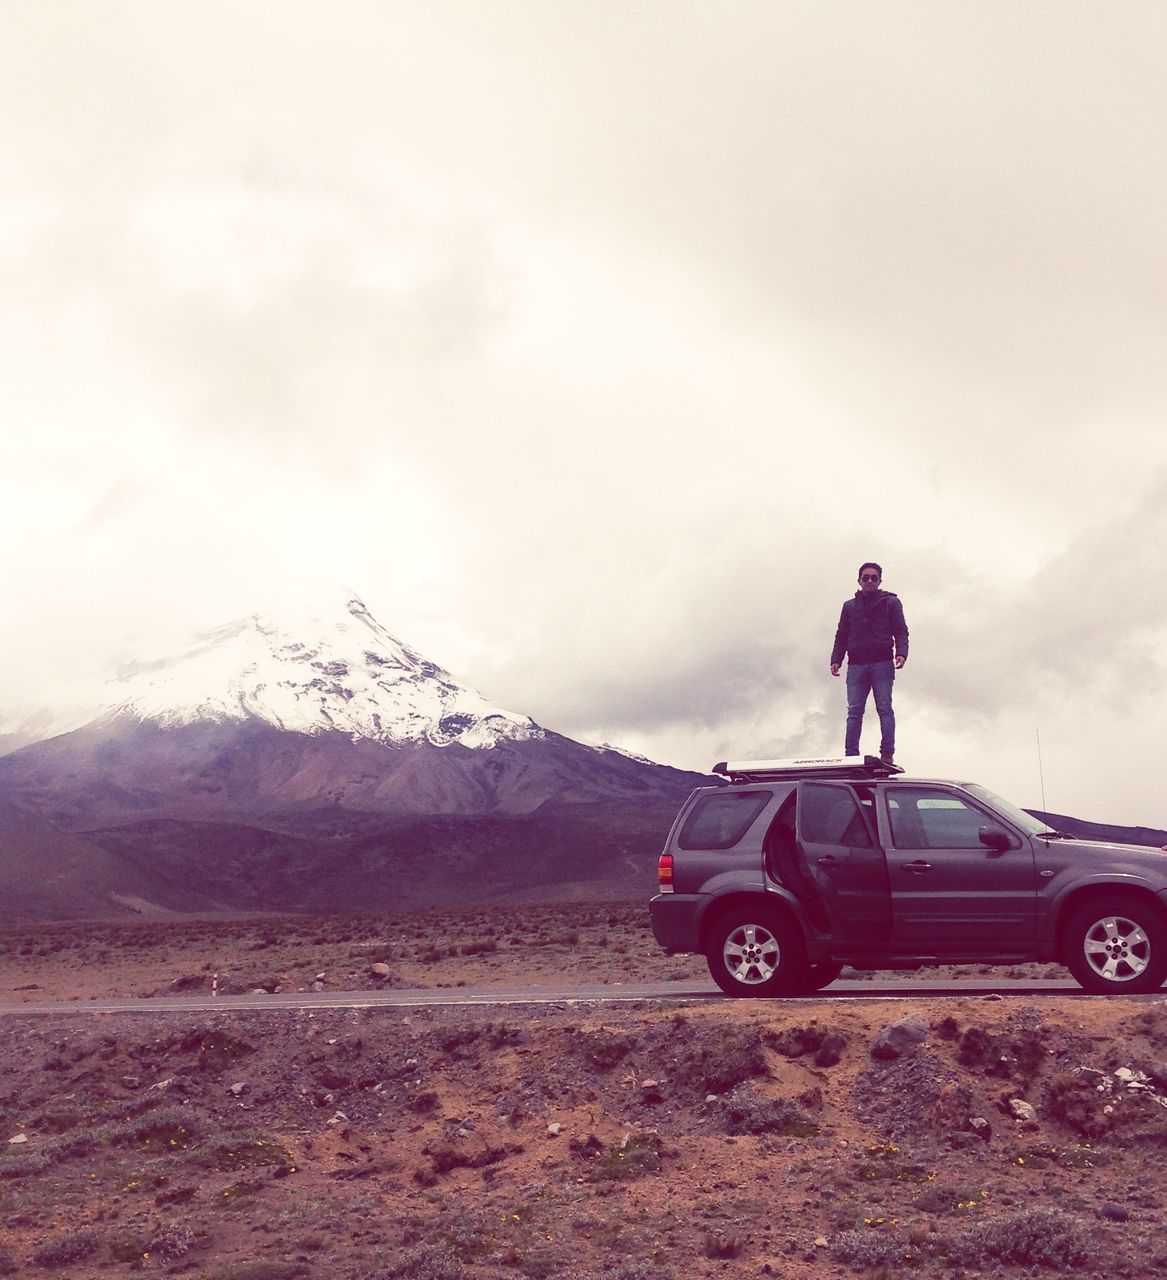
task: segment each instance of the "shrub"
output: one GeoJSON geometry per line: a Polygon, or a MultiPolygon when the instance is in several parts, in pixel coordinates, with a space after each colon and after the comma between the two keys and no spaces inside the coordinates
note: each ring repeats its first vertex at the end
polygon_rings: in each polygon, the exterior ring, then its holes
{"type": "Polygon", "coordinates": [[[430,1247],[419,1246],[406,1253],[399,1262],[388,1269],[366,1274],[361,1280],[465,1280],[465,1270],[457,1254],[445,1246],[430,1247]]]}
{"type": "Polygon", "coordinates": [[[883,1268],[894,1273],[895,1269],[904,1266],[915,1266],[923,1260],[924,1252],[914,1238],[895,1229],[875,1229],[867,1228],[842,1232],[833,1241],[830,1252],[833,1259],[859,1271],[883,1268]]]}
{"type": "Polygon", "coordinates": [[[76,1107],[55,1107],[46,1109],[33,1117],[33,1125],[38,1132],[56,1134],[64,1133],[91,1119],[91,1113],[76,1107]]]}
{"type": "Polygon", "coordinates": [[[712,1034],[698,1046],[682,1072],[705,1093],[724,1093],[751,1078],[768,1074],[768,1065],[762,1037],[757,1029],[737,1029],[723,1028],[712,1034]]]}
{"type": "Polygon", "coordinates": [[[661,1141],[655,1134],[629,1134],[620,1142],[604,1151],[596,1161],[593,1176],[598,1180],[631,1180],[646,1174],[659,1172],[661,1165],[661,1141]]]}
{"type": "Polygon", "coordinates": [[[738,1238],[719,1231],[711,1231],[705,1233],[702,1250],[706,1257],[715,1260],[733,1258],[739,1256],[743,1247],[742,1241],[738,1238]]]}
{"type": "Polygon", "coordinates": [[[497,951],[498,945],[494,939],[488,939],[464,944],[459,947],[460,953],[464,956],[469,956],[493,953],[497,951]]]}
{"type": "Polygon", "coordinates": [[[229,1172],[252,1168],[266,1168],[274,1166],[276,1176],[296,1172],[294,1156],[283,1144],[272,1139],[251,1135],[223,1135],[192,1158],[192,1163],[198,1166],[229,1172]]]}
{"type": "Polygon", "coordinates": [[[807,1137],[817,1135],[819,1127],[799,1104],[789,1099],[764,1099],[745,1093],[734,1093],[723,1100],[724,1116],[727,1132],[731,1134],[753,1134],[774,1133],[786,1136],[807,1137]]]}
{"type": "Polygon", "coordinates": [[[1054,1207],[1040,1206],[997,1217],[978,1223],[956,1241],[949,1251],[949,1261],[961,1265],[982,1267],[990,1263],[998,1263],[1056,1268],[1076,1268],[1091,1260],[1094,1228],[1087,1221],[1054,1207]]]}
{"type": "Polygon", "coordinates": [[[192,1120],[190,1113],[179,1108],[167,1108],[104,1129],[97,1135],[115,1146],[139,1145],[149,1152],[183,1150],[189,1147],[194,1137],[191,1130],[192,1120]]]}
{"type": "Polygon", "coordinates": [[[928,1213],[943,1214],[966,1211],[979,1207],[983,1202],[985,1193],[981,1190],[968,1187],[956,1187],[931,1181],[912,1201],[914,1207],[928,1213]]]}
{"type": "Polygon", "coordinates": [[[83,1228],[50,1238],[37,1247],[31,1255],[31,1259],[35,1264],[45,1268],[65,1266],[90,1256],[97,1250],[99,1241],[97,1232],[91,1228],[83,1228]]]}
{"type": "Polygon", "coordinates": [[[155,1234],[148,1243],[144,1251],[165,1261],[174,1261],[186,1255],[195,1244],[195,1233],[189,1226],[180,1225],[163,1229],[155,1234]]]}
{"type": "Polygon", "coordinates": [[[294,1261],[274,1260],[267,1261],[259,1260],[226,1265],[213,1273],[208,1280],[295,1280],[308,1274],[308,1268],[306,1264],[294,1261]]]}

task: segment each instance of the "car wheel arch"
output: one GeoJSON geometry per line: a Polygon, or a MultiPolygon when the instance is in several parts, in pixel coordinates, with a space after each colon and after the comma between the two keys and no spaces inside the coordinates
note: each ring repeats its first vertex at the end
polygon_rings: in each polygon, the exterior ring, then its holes
{"type": "Polygon", "coordinates": [[[1057,962],[1065,963],[1067,951],[1066,927],[1076,911],[1092,900],[1100,900],[1116,893],[1127,895],[1144,903],[1167,926],[1167,908],[1159,894],[1144,884],[1119,880],[1105,880],[1074,886],[1057,905],[1053,939],[1057,962]]]}
{"type": "Polygon", "coordinates": [[[799,931],[805,941],[809,934],[800,909],[793,898],[782,892],[737,891],[725,894],[717,898],[709,904],[701,918],[699,926],[699,949],[703,952],[708,945],[710,935],[725,916],[740,909],[756,908],[779,913],[794,927],[799,931]]]}

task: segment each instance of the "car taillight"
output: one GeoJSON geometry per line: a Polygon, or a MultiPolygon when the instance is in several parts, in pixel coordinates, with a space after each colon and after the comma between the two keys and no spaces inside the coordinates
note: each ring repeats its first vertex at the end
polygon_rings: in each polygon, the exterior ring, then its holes
{"type": "Polygon", "coordinates": [[[674,860],[672,854],[661,854],[658,860],[658,888],[661,893],[674,892],[673,875],[673,868],[674,860]]]}

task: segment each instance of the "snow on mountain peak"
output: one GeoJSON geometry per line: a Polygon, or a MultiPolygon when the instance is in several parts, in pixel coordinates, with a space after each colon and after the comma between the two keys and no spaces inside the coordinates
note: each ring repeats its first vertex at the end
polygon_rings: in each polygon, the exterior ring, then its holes
{"type": "Polygon", "coordinates": [[[352,596],[340,612],[287,623],[259,613],[197,635],[185,649],[167,658],[123,664],[102,690],[103,716],[127,715],[168,726],[195,722],[258,719],[285,730],[304,733],[334,732],[396,744],[426,741],[441,746],[456,742],[468,747],[491,748],[499,741],[542,737],[545,732],[527,717],[497,707],[392,636],[372,615],[361,600],[352,596]]]}

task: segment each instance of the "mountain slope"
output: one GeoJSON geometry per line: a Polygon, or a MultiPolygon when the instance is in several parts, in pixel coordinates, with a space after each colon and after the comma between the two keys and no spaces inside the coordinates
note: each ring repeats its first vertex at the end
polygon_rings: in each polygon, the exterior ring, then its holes
{"type": "Polygon", "coordinates": [[[519,739],[500,739],[489,748],[471,748],[455,742],[439,748],[426,740],[396,746],[334,732],[284,732],[262,721],[188,723],[166,727],[124,715],[106,719],[0,758],[0,797],[74,829],[132,814],[270,816],[323,805],[382,814],[440,814],[470,816],[529,813],[550,802],[579,804],[673,798],[694,785],[697,776],[581,744],[547,731],[519,739]]]}
{"type": "MultiPolygon", "coordinates": [[[[171,657],[127,664],[111,675],[85,712],[54,724],[58,731],[0,758],[0,825],[27,844],[52,830],[78,845],[71,873],[56,880],[57,908],[36,897],[36,914],[72,915],[104,892],[112,907],[137,898],[170,910],[349,909],[490,899],[501,895],[622,896],[649,892],[657,853],[680,800],[703,778],[621,753],[578,743],[495,705],[392,637],[357,599],[331,615],[288,623],[257,615],[202,634],[171,657]]],[[[0,727],[27,734],[44,716],[0,727]]]]}
{"type": "Polygon", "coordinates": [[[1125,843],[1158,847],[1167,847],[1167,830],[1155,829],[1142,826],[1129,826],[1095,823],[1061,815],[1031,809],[1025,811],[1049,825],[1050,829],[1063,832],[1077,839],[1107,843],[1125,843]]]}

